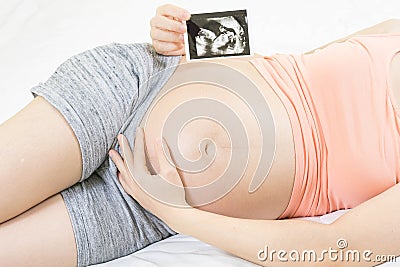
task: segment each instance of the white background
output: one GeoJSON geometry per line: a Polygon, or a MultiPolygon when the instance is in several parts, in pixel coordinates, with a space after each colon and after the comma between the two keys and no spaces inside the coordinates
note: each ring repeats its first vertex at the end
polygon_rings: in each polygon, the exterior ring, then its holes
{"type": "MultiPolygon", "coordinates": [[[[167,2],[161,1],[114,0],[0,0],[0,124],[12,116],[32,99],[29,89],[39,82],[44,82],[59,64],[74,54],[99,45],[114,42],[149,42],[149,20],[154,15],[156,6],[167,2]]],[[[245,8],[249,11],[252,44],[255,52],[263,54],[282,53],[298,53],[306,51],[386,19],[400,16],[400,0],[336,0],[332,1],[314,0],[280,0],[270,1],[203,0],[199,1],[170,1],[186,8],[192,13],[229,10],[241,8],[245,8]]]]}
{"type": "MultiPolygon", "coordinates": [[[[44,82],[62,62],[72,55],[93,47],[113,42],[149,42],[149,20],[154,15],[156,6],[167,2],[161,1],[116,0],[0,0],[0,124],[17,112],[32,99],[29,89],[40,82],[44,82]]],[[[390,18],[400,18],[400,0],[305,0],[301,1],[295,0],[256,1],[252,0],[210,0],[190,1],[170,1],[185,8],[193,13],[218,11],[247,8],[250,18],[251,38],[254,51],[262,54],[285,53],[300,53],[312,49],[361,29],[390,18]]],[[[136,266],[140,263],[147,262],[151,265],[158,261],[159,266],[170,261],[177,267],[177,258],[183,267],[196,262],[202,266],[207,255],[211,255],[210,266],[220,266],[218,259],[229,266],[228,262],[234,262],[230,266],[250,266],[236,258],[222,256],[225,254],[215,252],[208,246],[194,241],[175,243],[169,238],[137,253],[108,264],[106,266],[136,266]],[[196,251],[185,258],[185,250],[196,251]],[[161,250],[157,257],[147,251],[156,251],[161,250]],[[176,253],[164,253],[166,248],[176,253]],[[169,248],[168,241],[172,244],[169,248]]]]}

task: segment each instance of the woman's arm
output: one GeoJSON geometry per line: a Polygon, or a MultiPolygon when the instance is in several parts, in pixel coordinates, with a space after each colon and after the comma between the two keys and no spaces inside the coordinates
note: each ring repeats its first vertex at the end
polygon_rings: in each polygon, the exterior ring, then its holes
{"type": "MultiPolygon", "coordinates": [[[[288,262],[279,260],[279,256],[289,261],[291,266],[373,266],[377,264],[375,260],[377,255],[400,255],[400,232],[400,185],[395,186],[355,208],[347,213],[330,225],[326,225],[304,220],[254,220],[234,218],[210,213],[192,208],[182,208],[161,202],[142,190],[144,184],[148,182],[154,185],[154,181],[165,179],[174,183],[179,182],[179,175],[176,169],[168,165],[159,166],[157,155],[150,150],[149,159],[158,175],[151,175],[147,170],[144,144],[142,131],[138,128],[134,156],[122,135],[118,137],[124,157],[124,161],[116,151],[110,151],[110,155],[118,168],[120,181],[126,191],[138,201],[142,206],[156,215],[169,225],[175,231],[192,236],[247,260],[264,266],[280,266],[288,262]],[[330,260],[340,256],[337,243],[341,238],[349,244],[342,252],[359,250],[360,262],[349,261],[330,260]],[[296,256],[293,251],[297,251],[302,257],[304,251],[316,251],[311,256],[321,261],[290,261],[290,255],[296,256]],[[262,260],[266,253],[271,254],[274,249],[273,258],[262,260]]],[[[175,194],[177,198],[184,202],[184,193],[183,188],[181,194],[175,194]]],[[[170,195],[165,190],[164,195],[170,195]]]]}
{"type": "Polygon", "coordinates": [[[312,53],[317,50],[320,49],[324,48],[334,43],[338,43],[343,42],[357,35],[379,34],[386,33],[400,33],[400,19],[391,19],[384,21],[371,27],[363,29],[343,38],[334,41],[322,46],[307,52],[304,54],[308,54],[312,53]]]}
{"type": "Polygon", "coordinates": [[[193,236],[201,240],[254,263],[266,266],[280,266],[288,262],[278,260],[278,251],[282,250],[286,252],[282,257],[290,262],[289,266],[374,266],[384,261],[376,257],[391,255],[400,255],[400,185],[398,184],[385,192],[351,210],[329,226],[305,220],[279,220],[275,221],[259,220],[250,220],[227,217],[193,209],[186,209],[176,210],[168,214],[166,221],[177,232],[193,236]],[[301,254],[306,250],[314,250],[318,259],[324,257],[324,261],[314,262],[307,261],[297,262],[291,261],[289,252],[294,250],[301,254]],[[265,257],[267,252],[266,245],[270,254],[275,249],[273,261],[269,258],[265,261],[260,261],[257,257],[265,257]],[[349,261],[333,261],[334,257],[340,257],[339,251],[344,252],[344,260],[348,254],[349,261]],[[351,251],[358,254],[361,260],[354,263],[351,251]],[[337,242],[349,244],[344,250],[339,249],[337,242]],[[336,252],[330,256],[329,248],[336,250],[336,252]],[[322,250],[326,250],[325,255],[322,250]]]}

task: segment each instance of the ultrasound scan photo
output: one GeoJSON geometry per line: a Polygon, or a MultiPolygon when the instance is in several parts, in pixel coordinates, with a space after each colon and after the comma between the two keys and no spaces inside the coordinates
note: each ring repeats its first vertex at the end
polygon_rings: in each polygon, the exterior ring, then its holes
{"type": "Polygon", "coordinates": [[[248,27],[248,19],[246,10],[237,10],[235,11],[231,11],[196,14],[192,14],[191,19],[186,22],[187,26],[186,47],[186,52],[188,60],[233,56],[241,56],[250,55],[250,49],[248,27]]]}

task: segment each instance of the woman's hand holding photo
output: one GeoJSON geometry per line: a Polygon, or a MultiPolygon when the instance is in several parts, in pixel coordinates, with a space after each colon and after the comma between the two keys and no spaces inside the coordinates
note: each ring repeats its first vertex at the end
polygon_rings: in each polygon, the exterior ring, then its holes
{"type": "Polygon", "coordinates": [[[190,19],[190,13],[184,9],[170,4],[166,4],[161,6],[157,8],[155,16],[150,20],[150,24],[151,28],[150,35],[152,40],[152,44],[155,50],[159,53],[165,55],[185,55],[184,38],[184,34],[186,31],[186,26],[185,21],[190,19]]]}

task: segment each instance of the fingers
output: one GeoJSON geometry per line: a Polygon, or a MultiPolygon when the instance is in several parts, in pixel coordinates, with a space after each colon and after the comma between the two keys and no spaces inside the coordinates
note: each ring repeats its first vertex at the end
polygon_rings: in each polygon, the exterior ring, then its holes
{"type": "Polygon", "coordinates": [[[165,4],[167,5],[163,5],[157,8],[156,12],[158,15],[165,16],[170,16],[174,18],[182,21],[183,20],[188,20],[190,17],[190,13],[186,10],[177,6],[170,4],[165,4]]]}
{"type": "Polygon", "coordinates": [[[156,16],[152,18],[150,22],[150,25],[152,28],[155,27],[159,29],[166,30],[178,33],[182,33],[183,34],[186,30],[186,24],[179,21],[174,20],[163,16],[156,16]]]}
{"type": "Polygon", "coordinates": [[[112,159],[116,165],[119,171],[125,176],[128,174],[133,177],[135,177],[135,175],[140,176],[144,174],[150,174],[150,173],[147,167],[146,156],[144,142],[144,133],[143,128],[137,128],[135,140],[135,147],[134,152],[131,151],[128,141],[124,135],[118,135],[118,141],[120,146],[123,159],[121,157],[115,150],[110,150],[109,154],[112,159]]]}
{"type": "Polygon", "coordinates": [[[166,179],[170,182],[176,185],[181,186],[182,186],[182,182],[174,161],[172,156],[170,152],[170,149],[168,145],[164,139],[163,143],[159,138],[157,141],[156,139],[156,151],[163,151],[163,155],[162,156],[166,159],[162,160],[158,160],[159,166],[159,175],[166,179]]]}
{"type": "Polygon", "coordinates": [[[147,151],[148,159],[155,173],[156,174],[160,173],[159,157],[155,146],[157,144],[153,143],[150,143],[152,144],[147,143],[147,151]]]}
{"type": "Polygon", "coordinates": [[[112,149],[109,151],[109,155],[116,166],[119,172],[118,171],[118,176],[119,180],[125,191],[129,194],[132,192],[130,187],[128,181],[127,182],[128,177],[131,177],[122,158],[117,151],[116,151],[112,149]]]}
{"type": "Polygon", "coordinates": [[[132,183],[135,183],[134,178],[139,179],[147,173],[149,173],[147,168],[144,150],[144,136],[142,128],[138,128],[137,131],[135,141],[135,153],[133,153],[125,136],[121,134],[118,136],[118,140],[121,150],[121,155],[116,151],[112,149],[109,152],[109,154],[116,166],[119,171],[118,176],[119,180],[125,191],[132,195],[135,191],[132,183]]]}
{"type": "Polygon", "coordinates": [[[128,181],[127,181],[125,176],[120,173],[118,173],[118,177],[119,181],[123,188],[127,193],[133,197],[134,197],[134,192],[132,191],[130,186],[129,185],[128,181]]]}
{"type": "Polygon", "coordinates": [[[125,172],[125,165],[124,161],[120,155],[119,156],[118,152],[113,149],[112,148],[109,152],[109,155],[116,166],[119,172],[125,172]]]}
{"type": "Polygon", "coordinates": [[[131,167],[132,168],[134,163],[133,154],[128,141],[124,135],[120,134],[119,136],[118,134],[118,140],[121,150],[121,154],[123,158],[126,168],[132,173],[131,167]]]}
{"type": "Polygon", "coordinates": [[[174,51],[170,51],[162,53],[167,56],[172,56],[185,55],[185,48],[183,47],[184,48],[174,51]]]}
{"type": "Polygon", "coordinates": [[[169,31],[162,30],[158,28],[154,27],[151,30],[150,35],[153,40],[155,40],[165,42],[177,42],[179,43],[184,41],[184,37],[183,33],[181,33],[169,31]]]}
{"type": "Polygon", "coordinates": [[[157,175],[151,175],[147,168],[145,148],[145,136],[142,128],[138,128],[136,133],[135,144],[133,155],[126,138],[122,134],[117,137],[121,148],[121,154],[126,155],[122,157],[114,149],[110,150],[109,154],[119,171],[118,176],[119,181],[125,191],[139,202],[142,206],[146,208],[149,201],[149,196],[161,202],[180,206],[184,207],[188,206],[186,201],[184,188],[179,174],[173,162],[173,158],[166,142],[163,144],[161,140],[153,141],[154,147],[148,150],[150,159],[157,164],[157,175]],[[129,165],[131,165],[131,169],[129,171],[129,165]],[[128,164],[128,161],[133,163],[128,164]],[[160,159],[162,156],[162,162],[160,159]]]}
{"type": "Polygon", "coordinates": [[[133,156],[134,158],[134,162],[133,167],[135,172],[138,171],[138,175],[143,174],[150,174],[150,173],[147,167],[145,151],[144,140],[144,133],[143,128],[137,128],[135,140],[135,147],[133,156]]]}
{"type": "Polygon", "coordinates": [[[152,41],[153,46],[157,51],[157,52],[165,54],[166,53],[171,53],[177,51],[184,50],[184,45],[182,41],[182,43],[164,42],[156,40],[153,39],[153,43],[152,41]]]}
{"type": "Polygon", "coordinates": [[[165,55],[181,55],[185,54],[184,43],[184,37],[183,35],[186,31],[186,25],[185,21],[190,18],[190,13],[184,9],[173,5],[168,4],[161,6],[157,10],[156,15],[151,19],[150,23],[151,29],[150,34],[152,41],[153,46],[158,53],[165,55]]]}

